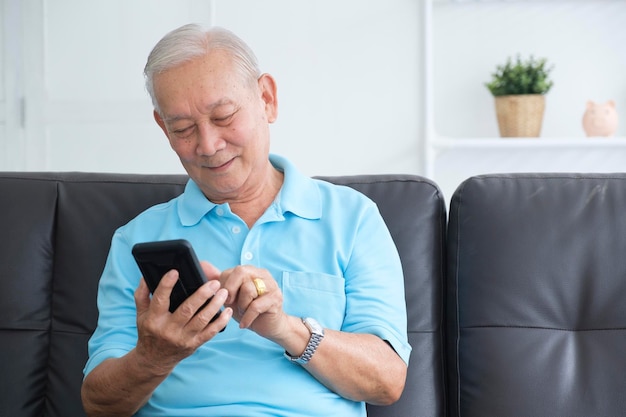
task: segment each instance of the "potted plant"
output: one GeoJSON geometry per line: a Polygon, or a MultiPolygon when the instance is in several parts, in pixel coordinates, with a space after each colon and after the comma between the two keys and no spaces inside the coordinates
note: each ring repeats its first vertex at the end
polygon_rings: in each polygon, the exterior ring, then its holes
{"type": "Polygon", "coordinates": [[[545,106],[545,95],[554,83],[548,78],[553,67],[547,68],[545,58],[536,59],[532,56],[524,62],[518,55],[515,62],[509,57],[504,65],[498,65],[496,70],[492,75],[491,81],[485,84],[495,98],[496,113],[501,137],[538,137],[540,134],[545,106]]]}

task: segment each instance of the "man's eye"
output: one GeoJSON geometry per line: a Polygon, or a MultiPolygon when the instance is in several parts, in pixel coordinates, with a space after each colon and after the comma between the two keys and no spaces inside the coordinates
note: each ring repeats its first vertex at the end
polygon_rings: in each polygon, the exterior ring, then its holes
{"type": "Polygon", "coordinates": [[[215,124],[222,125],[228,124],[231,120],[234,115],[234,113],[219,117],[214,117],[213,120],[215,124]]]}
{"type": "Polygon", "coordinates": [[[174,129],[172,132],[177,136],[183,137],[191,134],[193,130],[193,125],[187,127],[178,129],[174,129]]]}

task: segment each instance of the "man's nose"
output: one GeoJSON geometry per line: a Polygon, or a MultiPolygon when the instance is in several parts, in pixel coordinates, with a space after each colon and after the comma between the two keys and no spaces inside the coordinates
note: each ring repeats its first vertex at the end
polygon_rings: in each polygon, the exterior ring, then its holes
{"type": "Polygon", "coordinates": [[[214,126],[209,122],[199,124],[196,151],[199,156],[211,156],[224,147],[225,142],[221,137],[220,129],[214,126]]]}

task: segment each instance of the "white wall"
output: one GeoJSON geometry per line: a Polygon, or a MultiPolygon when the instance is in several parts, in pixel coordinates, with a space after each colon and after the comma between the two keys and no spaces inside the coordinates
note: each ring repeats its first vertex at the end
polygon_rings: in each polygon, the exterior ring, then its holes
{"type": "Polygon", "coordinates": [[[22,32],[28,63],[17,71],[25,70],[27,105],[26,140],[19,146],[8,146],[12,152],[1,160],[0,170],[69,170],[123,172],[183,172],[153,120],[149,100],[143,89],[142,69],[150,49],[165,32],[188,22],[212,23],[232,29],[248,42],[257,53],[263,70],[272,73],[278,81],[280,107],[278,120],[273,127],[272,151],[289,156],[309,175],[400,172],[417,173],[420,169],[420,98],[419,2],[408,0],[375,1],[371,0],[263,0],[47,0],[0,0],[20,9],[25,21],[40,21],[22,32]]]}
{"type": "Polygon", "coordinates": [[[309,174],[320,173],[345,174],[419,171],[420,119],[420,94],[419,11],[418,2],[409,0],[373,1],[352,0],[279,1],[230,0],[218,2],[215,22],[241,34],[257,52],[264,68],[279,80],[280,115],[273,129],[273,151],[290,156],[309,174]]]}
{"type": "Polygon", "coordinates": [[[577,150],[550,145],[548,149],[481,145],[477,147],[454,146],[432,152],[429,139],[450,138],[457,144],[468,138],[494,138],[498,136],[492,99],[484,85],[497,64],[516,54],[546,56],[555,66],[553,74],[555,85],[548,96],[542,136],[546,138],[584,138],[580,122],[586,99],[616,100],[621,121],[617,134],[626,136],[626,33],[626,0],[433,0],[432,19],[431,106],[424,105],[425,57],[423,26],[424,0],[0,0],[0,46],[0,170],[66,170],[124,172],[182,172],[180,165],[151,116],[151,106],[143,88],[142,67],[152,46],[167,31],[190,21],[224,26],[240,34],[257,52],[263,69],[278,79],[280,112],[273,134],[272,151],[292,158],[306,174],[411,173],[430,175],[442,187],[447,197],[465,177],[481,173],[528,170],[618,170],[626,156],[626,146],[616,153],[611,146],[600,149],[581,148],[577,150]],[[433,115],[432,135],[424,135],[429,113],[433,115]],[[423,155],[436,156],[431,168],[423,163],[423,155]]]}

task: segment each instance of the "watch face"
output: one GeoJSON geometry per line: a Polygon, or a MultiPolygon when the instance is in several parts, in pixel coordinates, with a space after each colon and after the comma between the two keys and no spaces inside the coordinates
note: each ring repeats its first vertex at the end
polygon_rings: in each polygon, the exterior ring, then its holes
{"type": "Polygon", "coordinates": [[[304,323],[311,332],[311,333],[323,335],[324,333],[323,328],[315,319],[311,318],[304,318],[303,321],[304,323]]]}

